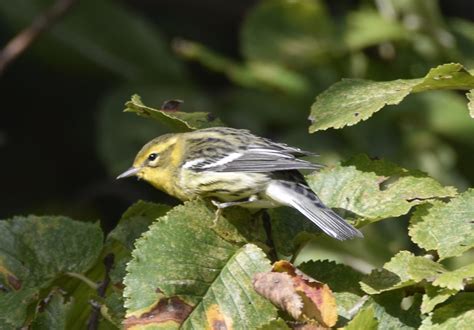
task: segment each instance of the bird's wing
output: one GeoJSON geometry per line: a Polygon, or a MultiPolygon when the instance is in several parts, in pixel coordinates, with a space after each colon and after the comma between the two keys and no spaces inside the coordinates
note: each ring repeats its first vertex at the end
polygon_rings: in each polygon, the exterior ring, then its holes
{"type": "Polygon", "coordinates": [[[272,143],[267,145],[250,145],[243,150],[239,149],[238,151],[215,155],[212,160],[208,159],[198,162],[190,163],[188,167],[196,171],[240,172],[266,172],[301,169],[317,169],[322,166],[303,160],[297,158],[297,157],[311,154],[307,152],[281,144],[272,143]]]}

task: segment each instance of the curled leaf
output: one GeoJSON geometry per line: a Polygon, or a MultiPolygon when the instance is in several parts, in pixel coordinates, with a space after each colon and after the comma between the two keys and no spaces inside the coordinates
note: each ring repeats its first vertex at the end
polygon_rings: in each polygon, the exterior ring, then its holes
{"type": "Polygon", "coordinates": [[[286,311],[294,318],[298,320],[313,320],[326,327],[331,327],[335,325],[337,321],[337,308],[335,298],[330,288],[325,284],[317,281],[313,279],[297,269],[290,263],[286,261],[279,261],[275,263],[271,272],[260,273],[255,275],[253,284],[256,291],[277,306],[286,311]]]}

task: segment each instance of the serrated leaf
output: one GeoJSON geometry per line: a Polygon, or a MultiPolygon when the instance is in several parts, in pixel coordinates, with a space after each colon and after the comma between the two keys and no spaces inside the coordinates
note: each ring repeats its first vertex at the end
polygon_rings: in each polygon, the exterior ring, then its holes
{"type": "Polygon", "coordinates": [[[348,266],[331,261],[326,260],[320,261],[311,261],[302,263],[298,267],[300,270],[317,280],[327,284],[333,292],[350,292],[359,295],[363,294],[359,286],[359,282],[362,278],[363,274],[348,266]]]}
{"type": "Polygon", "coordinates": [[[411,253],[407,251],[401,251],[396,255],[380,269],[375,270],[361,280],[361,287],[367,294],[377,294],[386,291],[393,290],[414,284],[423,280],[432,280],[441,273],[446,272],[443,266],[427,258],[415,256],[411,253]]]}
{"type": "Polygon", "coordinates": [[[442,65],[430,70],[424,78],[414,79],[400,79],[392,81],[380,82],[357,79],[345,79],[333,85],[317,97],[315,102],[312,106],[309,118],[312,123],[309,129],[310,133],[331,128],[341,128],[345,126],[350,126],[367,119],[386,105],[394,105],[399,103],[409,94],[430,90],[449,89],[474,89],[474,76],[459,63],[450,63],[442,65]]]}
{"type": "Polygon", "coordinates": [[[439,286],[445,288],[457,290],[464,290],[464,281],[474,278],[474,264],[470,264],[463,267],[457,269],[453,271],[446,272],[438,276],[432,285],[439,286]]]}
{"type": "Polygon", "coordinates": [[[385,160],[371,160],[365,155],[359,155],[341,165],[325,168],[306,177],[309,185],[318,195],[325,204],[333,208],[339,208],[347,210],[353,213],[362,220],[361,224],[391,217],[397,217],[408,213],[413,206],[431,199],[455,196],[456,190],[452,187],[444,187],[436,181],[420,171],[407,170],[385,160]]]}
{"type": "Polygon", "coordinates": [[[431,206],[426,205],[419,207],[410,220],[409,234],[414,242],[423,249],[428,250],[436,250],[441,259],[460,255],[464,252],[474,247],[474,189],[470,189],[454,198],[450,202],[444,203],[439,201],[433,202],[431,206]]]}
{"type": "Polygon", "coordinates": [[[125,103],[125,112],[133,112],[141,116],[154,119],[178,132],[185,132],[203,128],[219,126],[223,126],[222,122],[210,113],[204,112],[187,112],[164,110],[155,109],[144,105],[139,95],[133,95],[130,101],[125,103]]]}
{"type": "Polygon", "coordinates": [[[466,95],[466,96],[468,99],[468,105],[469,113],[472,118],[474,118],[474,89],[471,89],[466,95]]]}
{"type": "Polygon", "coordinates": [[[247,240],[226,218],[220,217],[214,225],[215,212],[201,201],[192,201],[174,208],[165,216],[158,219],[136,243],[132,261],[127,266],[127,275],[124,281],[127,313],[126,326],[145,324],[157,326],[166,325],[176,329],[181,323],[183,328],[211,326],[213,324],[240,325],[252,328],[265,324],[276,318],[276,310],[272,305],[253,291],[251,282],[253,274],[271,269],[269,262],[259,248],[250,244],[244,245],[247,240]]]}
{"type": "Polygon", "coordinates": [[[375,317],[375,313],[372,305],[367,307],[362,309],[347,325],[344,329],[347,330],[357,330],[361,329],[368,330],[374,330],[378,329],[378,322],[375,317]]]}
{"type": "Polygon", "coordinates": [[[385,292],[375,296],[372,296],[368,303],[372,304],[375,312],[375,315],[379,323],[379,329],[401,329],[405,330],[418,329],[422,320],[420,312],[421,298],[420,293],[410,297],[411,301],[411,306],[402,308],[403,299],[407,299],[406,294],[401,290],[394,291],[385,292]]]}
{"type": "Polygon", "coordinates": [[[420,330],[436,330],[467,329],[471,329],[474,322],[474,293],[459,293],[442,306],[434,310],[433,314],[423,320],[420,330]]]}
{"type": "Polygon", "coordinates": [[[84,273],[97,261],[102,249],[102,232],[98,223],[96,224],[74,221],[65,217],[39,216],[30,216],[26,217],[18,217],[0,222],[0,283],[8,292],[0,291],[0,319],[17,327],[21,326],[25,320],[27,308],[40,297],[40,289],[46,288],[56,279],[66,273],[84,273]]]}
{"type": "Polygon", "coordinates": [[[444,288],[440,288],[432,285],[427,285],[425,288],[425,293],[422,298],[421,311],[423,314],[427,314],[431,312],[438,305],[444,302],[452,296],[458,292],[458,290],[448,289],[444,288]]]}

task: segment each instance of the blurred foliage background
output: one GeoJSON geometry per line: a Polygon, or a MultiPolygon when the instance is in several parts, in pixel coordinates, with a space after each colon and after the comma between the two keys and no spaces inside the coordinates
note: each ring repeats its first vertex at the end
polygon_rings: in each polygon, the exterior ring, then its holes
{"type": "MultiPolygon", "coordinates": [[[[17,214],[61,214],[88,221],[100,220],[105,231],[113,228],[123,211],[138,199],[170,203],[175,201],[143,183],[130,181],[116,182],[115,176],[130,166],[135,154],[144,143],[167,130],[155,123],[122,112],[124,102],[134,93],[139,93],[146,104],[158,108],[163,101],[174,98],[184,100],[183,111],[212,111],[230,126],[249,129],[258,134],[318,152],[322,163],[330,165],[358,153],[387,159],[406,167],[421,169],[447,185],[454,185],[461,191],[474,184],[474,121],[469,117],[464,94],[452,91],[430,92],[410,96],[399,105],[380,112],[369,120],[352,127],[309,134],[307,116],[316,96],[343,77],[387,80],[422,77],[433,67],[446,62],[458,62],[474,70],[474,2],[467,0],[443,1],[426,0],[324,1],[309,0],[221,1],[160,0],[110,1],[80,0],[0,76],[2,117],[0,121],[1,189],[0,218],[7,218],[17,214]]],[[[407,238],[406,220],[382,221],[365,229],[366,240],[340,243],[325,238],[317,247],[309,245],[307,253],[339,259],[363,271],[382,264],[401,248],[415,250],[407,238]]],[[[0,0],[0,42],[2,46],[54,2],[50,0],[0,0]]]]}

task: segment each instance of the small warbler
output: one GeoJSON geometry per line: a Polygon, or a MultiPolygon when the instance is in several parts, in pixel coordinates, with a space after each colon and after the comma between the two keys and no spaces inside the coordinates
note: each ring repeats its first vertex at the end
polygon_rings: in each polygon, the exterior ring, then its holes
{"type": "Polygon", "coordinates": [[[213,203],[219,208],[237,205],[250,208],[270,208],[285,205],[295,208],[315,224],[328,235],[341,240],[362,236],[361,232],[356,229],[329,208],[325,206],[317,196],[308,186],[299,170],[306,169],[318,169],[320,166],[298,158],[312,153],[251,134],[248,130],[220,127],[214,127],[185,133],[167,134],[154,139],[146,144],[138,153],[131,168],[119,175],[117,179],[133,176],[146,180],[155,187],[183,201],[199,197],[207,197],[213,199],[213,203]]]}

